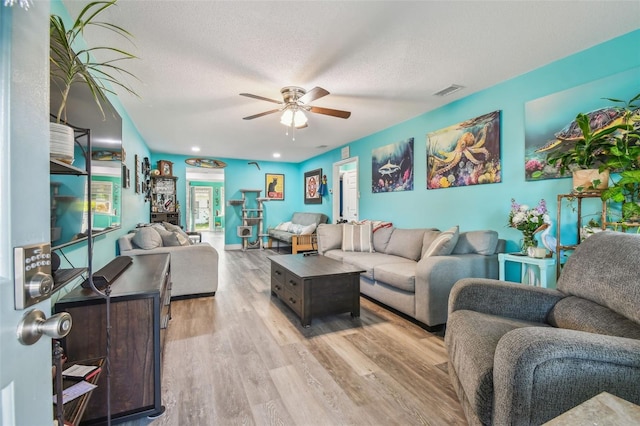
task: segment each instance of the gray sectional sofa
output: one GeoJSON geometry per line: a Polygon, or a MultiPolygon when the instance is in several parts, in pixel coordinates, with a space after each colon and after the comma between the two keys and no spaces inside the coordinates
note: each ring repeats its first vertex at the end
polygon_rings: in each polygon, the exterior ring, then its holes
{"type": "Polygon", "coordinates": [[[460,232],[457,226],[443,233],[434,228],[406,229],[395,228],[389,224],[376,227],[371,223],[362,225],[342,224],[322,224],[318,226],[318,251],[322,255],[358,266],[365,270],[360,279],[360,293],[416,319],[428,329],[446,323],[449,292],[457,280],[467,277],[498,278],[498,264],[497,253],[504,251],[505,241],[499,239],[497,232],[489,230],[460,232]]]}
{"type": "Polygon", "coordinates": [[[181,298],[207,296],[214,296],[218,286],[218,253],[209,243],[202,243],[192,244],[184,231],[174,225],[168,224],[163,225],[155,224],[151,226],[146,226],[138,228],[117,239],[120,255],[145,255],[159,253],[169,253],[171,258],[172,298],[181,298]]]}

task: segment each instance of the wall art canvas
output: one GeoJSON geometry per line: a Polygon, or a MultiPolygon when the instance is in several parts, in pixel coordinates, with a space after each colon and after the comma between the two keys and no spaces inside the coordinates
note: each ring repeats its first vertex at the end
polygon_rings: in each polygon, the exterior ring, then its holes
{"type": "Polygon", "coordinates": [[[413,190],[414,178],[414,138],[410,138],[405,140],[380,147],[372,150],[372,192],[375,193],[399,191],[408,191],[413,190]]]}
{"type": "Polygon", "coordinates": [[[271,200],[284,200],[284,174],[277,174],[265,173],[265,192],[267,197],[271,200]]]}
{"type": "Polygon", "coordinates": [[[501,182],[500,143],[500,111],[494,111],[427,134],[427,189],[433,189],[494,183],[501,182]]]}
{"type": "Polygon", "coordinates": [[[628,101],[640,92],[640,66],[630,70],[530,101],[525,104],[525,177],[530,181],[570,176],[570,172],[564,175],[559,174],[559,166],[547,165],[546,158],[549,153],[569,148],[575,139],[583,133],[574,124],[577,113],[586,113],[590,118],[591,129],[596,129],[616,123],[619,118],[614,108],[615,104],[606,98],[628,101]]]}
{"type": "Polygon", "coordinates": [[[314,170],[304,173],[304,204],[322,204],[322,199],[319,190],[322,174],[322,168],[314,170]]]}

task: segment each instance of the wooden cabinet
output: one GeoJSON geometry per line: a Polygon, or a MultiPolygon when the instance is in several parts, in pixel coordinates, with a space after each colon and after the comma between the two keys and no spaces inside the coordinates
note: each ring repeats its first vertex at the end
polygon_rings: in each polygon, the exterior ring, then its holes
{"type": "Polygon", "coordinates": [[[168,222],[178,226],[180,225],[180,220],[176,193],[177,177],[171,176],[152,176],[151,181],[151,204],[150,223],[163,222],[168,222]]]}
{"type": "MultiPolygon", "coordinates": [[[[142,417],[158,415],[164,411],[161,400],[161,377],[162,351],[171,313],[170,258],[169,254],[132,255],[133,262],[111,285],[110,314],[111,331],[110,336],[111,406],[112,424],[142,417]]],[[[69,311],[73,319],[73,329],[63,341],[65,352],[70,362],[105,356],[107,349],[107,317],[106,300],[87,289],[77,287],[55,304],[55,312],[69,311]]],[[[83,424],[105,424],[107,415],[107,374],[102,374],[85,411],[83,424]]]]}

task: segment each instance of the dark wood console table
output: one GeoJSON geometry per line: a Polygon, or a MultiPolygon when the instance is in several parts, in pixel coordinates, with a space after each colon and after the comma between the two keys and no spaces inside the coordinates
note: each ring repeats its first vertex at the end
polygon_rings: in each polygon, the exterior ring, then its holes
{"type": "MultiPolygon", "coordinates": [[[[132,257],[133,262],[111,285],[111,337],[110,341],[111,409],[112,424],[147,416],[156,416],[165,411],[161,401],[161,378],[162,348],[171,313],[170,298],[170,254],[151,254],[132,257]]],[[[93,294],[91,290],[77,287],[55,304],[55,312],[69,311],[73,319],[73,329],[62,342],[69,362],[106,356],[106,300],[100,296],[93,294]]],[[[103,371],[85,411],[81,424],[105,424],[107,419],[107,371],[103,371]]]]}
{"type": "Polygon", "coordinates": [[[282,300],[299,316],[304,327],[310,327],[312,317],[324,315],[350,312],[353,317],[360,317],[360,288],[359,279],[362,269],[319,255],[307,256],[303,254],[270,256],[271,266],[271,292],[282,300]]]}

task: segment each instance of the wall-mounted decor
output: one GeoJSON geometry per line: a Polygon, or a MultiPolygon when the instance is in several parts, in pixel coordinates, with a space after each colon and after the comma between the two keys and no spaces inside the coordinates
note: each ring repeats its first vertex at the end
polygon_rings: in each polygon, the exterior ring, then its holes
{"type": "Polygon", "coordinates": [[[135,192],[137,194],[141,192],[141,181],[140,177],[141,165],[137,154],[136,153],[134,157],[135,163],[135,171],[134,169],[135,174],[134,178],[135,192]]]}
{"type": "Polygon", "coordinates": [[[530,101],[525,104],[525,180],[539,180],[571,176],[571,171],[562,176],[558,166],[547,165],[546,158],[549,153],[571,147],[572,141],[583,134],[575,124],[575,119],[578,113],[589,114],[591,129],[595,130],[616,123],[616,111],[613,107],[618,105],[605,98],[629,100],[639,92],[640,66],[630,70],[530,101]]]}
{"type": "Polygon", "coordinates": [[[228,165],[224,162],[219,160],[206,158],[190,158],[185,160],[186,164],[194,167],[209,168],[223,168],[228,165]]]}
{"type": "Polygon", "coordinates": [[[265,173],[265,192],[267,197],[271,200],[284,200],[284,174],[275,174],[265,173]]]}
{"type": "Polygon", "coordinates": [[[122,163],[122,188],[126,188],[125,189],[130,187],[130,172],[126,165],[122,163]]]}
{"type": "Polygon", "coordinates": [[[500,111],[495,111],[427,134],[427,189],[433,189],[494,183],[501,182],[500,143],[500,111]]]}
{"type": "Polygon", "coordinates": [[[172,170],[173,164],[172,162],[165,160],[159,160],[157,164],[158,164],[158,170],[160,171],[160,175],[165,176],[173,176],[172,170]]]}
{"type": "Polygon", "coordinates": [[[372,193],[413,190],[414,142],[414,138],[410,138],[403,141],[391,144],[378,148],[372,150],[372,193]]]}
{"type": "Polygon", "coordinates": [[[321,182],[322,168],[314,170],[307,172],[305,172],[303,185],[304,187],[304,204],[322,204],[322,199],[319,192],[319,186],[321,182]]]}

